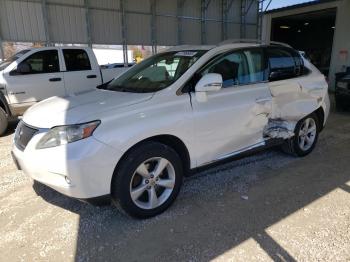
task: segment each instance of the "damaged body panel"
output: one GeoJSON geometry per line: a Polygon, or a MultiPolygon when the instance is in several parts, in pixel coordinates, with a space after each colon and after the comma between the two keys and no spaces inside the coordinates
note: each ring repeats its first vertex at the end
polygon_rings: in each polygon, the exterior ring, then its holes
{"type": "MultiPolygon", "coordinates": [[[[281,141],[291,139],[296,135],[295,130],[299,121],[320,109],[323,115],[320,119],[322,127],[329,111],[328,86],[324,76],[309,62],[292,51],[281,49],[279,53],[271,58],[266,58],[265,76],[260,78],[261,82],[255,82],[259,76],[256,72],[253,76],[244,75],[245,66],[249,67],[249,55],[254,52],[244,52],[247,57],[247,65],[244,65],[244,60],[240,52],[220,59],[203,70],[208,73],[220,72],[223,80],[223,88],[217,92],[204,92],[199,89],[196,91],[206,99],[199,99],[193,95],[192,105],[194,112],[194,118],[195,140],[196,146],[203,149],[198,155],[197,164],[201,165],[217,159],[221,159],[263,144],[272,139],[281,141]],[[289,58],[293,64],[299,64],[291,71],[287,64],[289,58]],[[229,74],[238,74],[237,80],[231,80],[229,74]],[[236,69],[242,67],[242,72],[228,69],[229,65],[236,69]],[[290,58],[282,57],[284,53],[290,52],[290,58]],[[287,70],[287,74],[280,76],[282,70],[287,70]],[[273,65],[277,68],[274,72],[273,65]]],[[[251,71],[257,70],[252,67],[251,71]]]]}
{"type": "Polygon", "coordinates": [[[271,111],[268,117],[269,119],[267,126],[264,128],[263,135],[269,138],[280,138],[287,139],[293,137],[295,127],[299,120],[311,114],[323,106],[326,107],[329,112],[329,106],[323,105],[325,103],[324,99],[328,91],[328,87],[323,75],[319,73],[317,69],[307,61],[304,61],[311,70],[310,75],[304,76],[290,80],[285,80],[269,83],[269,87],[271,94],[271,103],[270,105],[271,111]]]}

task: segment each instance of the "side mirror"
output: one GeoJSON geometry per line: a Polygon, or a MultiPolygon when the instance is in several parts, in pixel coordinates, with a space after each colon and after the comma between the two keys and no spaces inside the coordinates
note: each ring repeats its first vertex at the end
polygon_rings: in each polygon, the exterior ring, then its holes
{"type": "Polygon", "coordinates": [[[31,73],[31,66],[26,62],[25,61],[21,62],[20,64],[18,64],[16,72],[18,73],[16,74],[26,74],[31,73]]]}
{"type": "Polygon", "coordinates": [[[198,92],[204,92],[219,91],[222,87],[223,82],[222,77],[220,74],[214,73],[209,73],[205,75],[198,81],[198,82],[195,87],[195,91],[198,92]]]}
{"type": "Polygon", "coordinates": [[[205,75],[198,81],[198,82],[195,87],[195,95],[198,102],[204,102],[208,101],[207,92],[219,91],[222,87],[223,82],[222,77],[220,74],[214,73],[209,73],[205,75]]]}

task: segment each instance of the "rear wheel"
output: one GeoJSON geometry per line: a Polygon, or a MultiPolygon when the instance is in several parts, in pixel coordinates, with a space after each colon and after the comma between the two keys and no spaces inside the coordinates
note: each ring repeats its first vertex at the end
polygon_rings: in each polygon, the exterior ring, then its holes
{"type": "Polygon", "coordinates": [[[163,144],[155,142],[148,142],[130,151],[122,161],[115,174],[112,183],[112,197],[115,203],[119,204],[129,215],[140,218],[145,218],[154,216],[164,211],[173,203],[179,192],[182,182],[183,171],[181,161],[177,153],[171,148],[163,144]]]}
{"type": "Polygon", "coordinates": [[[299,121],[296,126],[294,131],[295,135],[290,139],[288,139],[282,147],[285,152],[291,154],[298,156],[305,156],[312,152],[317,142],[320,128],[319,127],[319,122],[317,117],[314,113],[299,121]]]}
{"type": "Polygon", "coordinates": [[[1,136],[6,132],[8,125],[8,120],[6,112],[0,107],[0,136],[1,136]]]}

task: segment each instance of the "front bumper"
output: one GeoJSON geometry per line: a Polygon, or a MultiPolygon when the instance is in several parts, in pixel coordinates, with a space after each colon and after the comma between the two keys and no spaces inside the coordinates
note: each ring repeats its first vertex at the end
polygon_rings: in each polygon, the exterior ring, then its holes
{"type": "Polygon", "coordinates": [[[45,133],[38,133],[31,139],[26,148],[22,151],[14,145],[12,152],[13,156],[19,167],[24,173],[28,175],[33,179],[48,186],[65,195],[76,198],[84,199],[93,198],[110,194],[110,189],[112,177],[115,167],[122,155],[120,152],[113,148],[100,142],[93,137],[74,142],[69,144],[51,148],[43,149],[35,149],[36,144],[45,133]]]}

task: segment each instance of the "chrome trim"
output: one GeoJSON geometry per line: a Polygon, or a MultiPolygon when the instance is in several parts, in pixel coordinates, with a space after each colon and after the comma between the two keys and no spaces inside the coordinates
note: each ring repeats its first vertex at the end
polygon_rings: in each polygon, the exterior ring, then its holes
{"type": "Polygon", "coordinates": [[[264,146],[266,145],[265,141],[261,141],[263,142],[260,142],[256,144],[250,146],[228,154],[222,156],[217,159],[219,162],[219,160],[223,160],[223,159],[231,157],[244,152],[247,151],[248,151],[255,148],[260,146],[264,146]]]}
{"type": "Polygon", "coordinates": [[[209,83],[211,84],[207,84],[203,87],[221,87],[222,85],[222,83],[209,83]]]}
{"type": "Polygon", "coordinates": [[[212,164],[219,161],[235,156],[250,150],[254,149],[258,147],[261,147],[266,145],[266,140],[263,141],[258,143],[250,146],[233,152],[223,155],[216,159],[208,162],[206,162],[197,167],[197,168],[200,167],[212,164]]]}
{"type": "MultiPolygon", "coordinates": [[[[238,84],[226,87],[223,87],[223,89],[233,88],[237,88],[250,85],[269,83],[269,81],[267,80],[262,80],[264,81],[259,81],[243,84],[238,84]]],[[[184,86],[180,87],[176,92],[176,95],[179,96],[180,96],[184,94],[188,94],[183,92],[182,91],[182,90],[184,86]]],[[[194,93],[196,92],[192,92],[190,93],[194,93]]]]}

